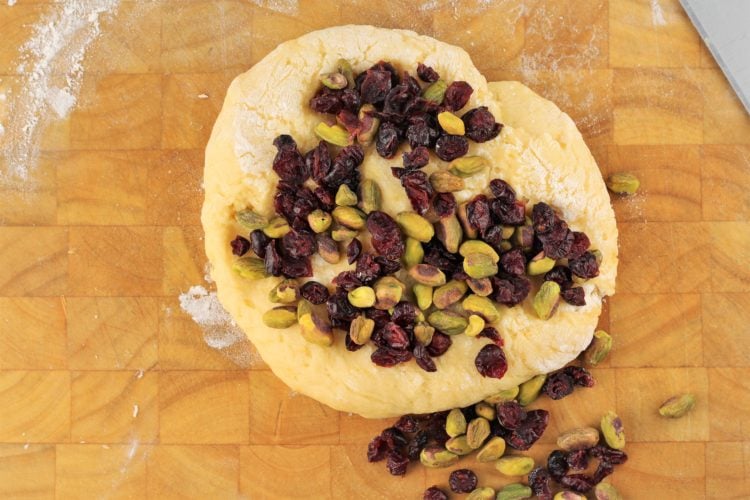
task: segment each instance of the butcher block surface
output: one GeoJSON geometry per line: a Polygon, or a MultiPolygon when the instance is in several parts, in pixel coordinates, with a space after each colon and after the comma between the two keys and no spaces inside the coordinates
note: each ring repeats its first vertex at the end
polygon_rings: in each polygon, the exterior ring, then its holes
{"type": "MultiPolygon", "coordinates": [[[[428,470],[415,463],[404,478],[390,477],[383,463],[368,464],[365,454],[368,441],[393,420],[374,421],[338,412],[291,391],[274,376],[250,346],[240,342],[227,349],[215,349],[216,339],[181,310],[178,297],[195,284],[208,287],[200,221],[203,150],[230,81],[283,41],[321,27],[353,23],[412,29],[464,47],[488,80],[519,79],[574,117],[604,174],[627,169],[641,178],[641,192],[633,198],[613,198],[620,234],[620,264],[616,295],[608,300],[600,325],[612,334],[616,346],[605,364],[592,370],[598,384],[555,403],[543,397],[534,406],[551,410],[551,425],[530,454],[543,461],[561,431],[598,422],[603,413],[614,408],[626,424],[628,460],[610,479],[627,499],[749,498],[750,486],[750,120],[676,0],[478,1],[194,1],[160,0],[149,2],[122,1],[85,57],[82,93],[69,116],[46,129],[40,157],[24,186],[0,186],[0,498],[357,498],[420,499],[424,488],[437,483],[447,490],[448,469],[428,470]],[[681,392],[693,392],[698,400],[694,411],[680,420],[661,419],[656,410],[664,399],[681,392]]],[[[0,89],[12,90],[18,83],[16,54],[34,23],[55,6],[52,2],[19,0],[15,6],[0,5],[0,89]]],[[[469,456],[458,464],[476,470],[481,484],[497,487],[513,481],[469,456]]],[[[0,120],[10,121],[0,102],[0,120]]]]}

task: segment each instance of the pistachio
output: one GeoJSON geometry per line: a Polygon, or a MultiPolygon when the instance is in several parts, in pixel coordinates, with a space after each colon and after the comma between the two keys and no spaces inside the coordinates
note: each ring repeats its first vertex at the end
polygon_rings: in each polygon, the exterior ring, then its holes
{"type": "Polygon", "coordinates": [[[414,329],[414,335],[418,342],[425,346],[430,344],[435,331],[433,327],[428,324],[424,322],[418,322],[414,329]]]}
{"type": "Polygon", "coordinates": [[[453,437],[447,440],[445,444],[445,447],[447,450],[460,456],[466,455],[472,452],[474,449],[468,445],[468,443],[466,435],[461,435],[459,436],[453,437]]]}
{"type": "Polygon", "coordinates": [[[430,175],[429,180],[435,191],[441,193],[449,193],[463,190],[466,187],[463,179],[447,171],[436,171],[430,175]]]}
{"type": "Polygon", "coordinates": [[[497,321],[499,317],[498,311],[493,301],[486,297],[482,297],[477,295],[469,295],[463,300],[462,305],[464,311],[470,314],[476,314],[482,316],[487,321],[491,323],[497,321]]]}
{"type": "Polygon", "coordinates": [[[449,311],[434,311],[429,315],[427,319],[431,326],[445,334],[450,335],[456,335],[464,332],[464,331],[468,325],[467,319],[456,313],[449,311]]]}
{"type": "Polygon", "coordinates": [[[437,446],[429,446],[422,449],[420,453],[420,461],[425,467],[436,468],[448,467],[458,462],[459,456],[449,451],[437,446]]]}
{"type": "Polygon", "coordinates": [[[521,406],[527,406],[536,400],[546,379],[546,375],[542,374],[534,377],[521,384],[519,387],[518,401],[521,406]]]}
{"type": "Polygon", "coordinates": [[[331,346],[333,343],[333,334],[330,322],[327,314],[323,312],[318,308],[314,308],[307,300],[302,300],[298,303],[297,314],[297,319],[300,326],[300,331],[303,338],[309,342],[323,346],[331,346]]]}
{"type": "Polygon", "coordinates": [[[501,241],[499,245],[499,249],[501,252],[505,252],[510,250],[512,249],[512,245],[510,241],[504,240],[502,241],[501,241]]]}
{"type": "Polygon", "coordinates": [[[610,483],[602,482],[597,484],[594,490],[595,500],[622,500],[622,497],[616,489],[610,483]]]}
{"type": "Polygon", "coordinates": [[[336,205],[343,206],[353,206],[357,205],[358,199],[356,193],[352,191],[347,184],[341,184],[339,187],[335,196],[335,201],[336,205]]]}
{"type": "Polygon", "coordinates": [[[348,132],[345,128],[338,124],[330,126],[324,122],[320,122],[314,129],[315,134],[321,139],[336,146],[344,147],[350,145],[352,142],[348,132]]]}
{"type": "Polygon", "coordinates": [[[478,156],[464,156],[453,160],[449,165],[449,171],[455,175],[462,177],[468,177],[476,174],[488,167],[488,162],[484,157],[478,156]]]}
{"type": "Polygon", "coordinates": [[[278,283],[275,287],[270,290],[269,295],[269,301],[273,303],[280,303],[287,304],[295,302],[299,299],[299,286],[296,280],[292,279],[284,279],[278,283]]]}
{"type": "Polygon", "coordinates": [[[267,226],[263,228],[263,232],[270,238],[281,238],[290,231],[290,227],[286,220],[280,217],[276,217],[269,222],[267,226]]]}
{"type": "Polygon", "coordinates": [[[448,435],[452,437],[455,437],[466,433],[467,423],[463,412],[459,409],[452,409],[448,414],[446,418],[445,430],[448,435]]]}
{"type": "Polygon", "coordinates": [[[490,487],[480,487],[473,490],[468,496],[465,500],[495,500],[495,490],[490,487]]]}
{"type": "Polygon", "coordinates": [[[320,75],[319,79],[322,84],[326,87],[330,89],[338,90],[346,88],[348,85],[348,81],[345,75],[341,73],[337,72],[333,72],[320,75]]]}
{"type": "Polygon", "coordinates": [[[337,206],[332,213],[334,220],[343,226],[352,229],[359,230],[364,228],[366,219],[365,214],[358,209],[350,206],[337,206]]]}
{"type": "Polygon", "coordinates": [[[403,259],[407,269],[421,263],[424,257],[424,251],[420,242],[413,238],[407,238],[405,242],[405,250],[403,259]]]}
{"type": "Polygon", "coordinates": [[[413,287],[413,292],[417,302],[417,306],[422,310],[426,310],[432,305],[433,299],[433,288],[429,286],[417,283],[413,287]]]}
{"type": "Polygon", "coordinates": [[[460,223],[455,215],[450,215],[450,216],[439,219],[435,224],[436,235],[438,239],[450,253],[457,253],[461,241],[463,232],[460,223]]]}
{"type": "Polygon", "coordinates": [[[391,276],[387,276],[382,278],[381,278],[375,283],[374,287],[376,299],[375,309],[386,310],[393,308],[401,299],[405,287],[399,280],[391,276]]]}
{"type": "Polygon", "coordinates": [[[478,336],[484,329],[486,324],[484,319],[477,315],[471,314],[468,319],[468,324],[466,328],[462,333],[468,336],[474,337],[478,336]]]}
{"type": "Polygon", "coordinates": [[[618,415],[612,411],[610,411],[601,418],[601,430],[606,442],[611,448],[619,450],[623,449],[625,445],[625,438],[624,427],[622,421],[618,415]]]}
{"type": "Polygon", "coordinates": [[[480,402],[475,405],[474,409],[476,414],[490,421],[494,420],[496,413],[494,406],[489,404],[485,402],[480,402]]]}
{"type": "Polygon", "coordinates": [[[436,267],[428,264],[417,264],[408,271],[409,275],[416,281],[421,284],[435,287],[444,285],[446,282],[446,278],[443,272],[436,267]]]}
{"type": "Polygon", "coordinates": [[[491,295],[493,291],[491,280],[488,278],[481,278],[479,279],[469,278],[466,282],[469,288],[474,294],[478,296],[485,297],[491,295]]]}
{"type": "Polygon", "coordinates": [[[639,179],[633,174],[624,172],[620,172],[611,175],[607,180],[606,184],[610,191],[619,194],[628,195],[632,195],[636,193],[640,185],[639,179]]]}
{"type": "Polygon", "coordinates": [[[533,470],[535,464],[533,458],[526,456],[507,456],[499,459],[495,465],[496,469],[503,474],[509,476],[522,476],[527,474],[533,470]]]}
{"type": "Polygon", "coordinates": [[[496,251],[488,244],[480,240],[468,240],[462,243],[458,251],[461,256],[466,257],[470,254],[475,253],[488,255],[492,260],[495,263],[499,262],[500,257],[496,251]]]}
{"type": "Polygon", "coordinates": [[[533,245],[535,233],[533,227],[530,225],[523,225],[516,228],[512,236],[512,243],[516,246],[520,248],[525,251],[531,249],[533,245]]]}
{"type": "Polygon", "coordinates": [[[357,139],[360,144],[364,146],[370,145],[375,137],[379,128],[380,120],[374,113],[376,111],[374,106],[368,103],[362,105],[359,111],[358,116],[360,128],[357,134],[357,139]]]}
{"type": "Polygon", "coordinates": [[[464,271],[472,278],[478,279],[495,275],[498,271],[498,267],[496,262],[493,262],[493,258],[489,255],[481,253],[470,253],[464,257],[463,266],[464,271]]]}
{"type": "Polygon", "coordinates": [[[497,493],[496,500],[518,500],[532,498],[533,493],[531,488],[521,483],[514,483],[505,486],[502,490],[497,493]]]}
{"type": "Polygon", "coordinates": [[[337,244],[326,232],[316,235],[318,251],[322,259],[331,264],[337,264],[340,260],[340,252],[337,244]]]}
{"type": "Polygon", "coordinates": [[[422,93],[423,98],[436,104],[442,104],[447,88],[447,84],[443,79],[439,79],[424,89],[422,93]]]}
{"type": "Polygon", "coordinates": [[[353,88],[355,84],[354,78],[353,69],[349,61],[345,59],[341,58],[336,61],[336,68],[337,72],[345,76],[347,80],[348,84],[348,88],[353,88]]]}
{"type": "Polygon", "coordinates": [[[611,350],[613,341],[611,336],[605,330],[596,330],[591,343],[585,352],[584,359],[587,365],[592,366],[596,366],[604,360],[611,350]]]}
{"type": "Polygon", "coordinates": [[[519,392],[519,387],[518,386],[506,389],[492,395],[484,399],[484,402],[489,403],[487,404],[495,405],[513,400],[518,396],[519,392]]]}
{"type": "Polygon", "coordinates": [[[307,215],[307,220],[310,227],[315,233],[322,233],[326,231],[330,226],[332,222],[332,218],[330,214],[320,209],[316,209],[307,215]]]}
{"type": "Polygon", "coordinates": [[[264,228],[268,223],[267,218],[249,209],[245,209],[235,213],[235,220],[247,230],[252,231],[264,228]]]}
{"type": "Polygon", "coordinates": [[[533,257],[527,266],[527,274],[533,276],[544,274],[551,270],[555,265],[556,261],[550,257],[546,257],[543,251],[533,257]]]}
{"type": "Polygon", "coordinates": [[[468,240],[472,240],[476,239],[478,235],[477,229],[468,221],[467,210],[467,206],[468,202],[463,202],[465,203],[460,203],[457,207],[456,214],[462,226],[464,234],[468,240]]]}
{"type": "Polygon", "coordinates": [[[540,319],[545,320],[549,319],[554,313],[556,311],[560,297],[560,288],[559,284],[553,281],[545,281],[541,286],[534,298],[532,304],[535,311],[540,319]]]}
{"type": "Polygon", "coordinates": [[[569,491],[559,491],[554,496],[553,500],[586,500],[586,497],[577,493],[569,491]]]}
{"type": "Polygon", "coordinates": [[[434,230],[432,224],[427,220],[415,212],[409,211],[398,213],[396,219],[398,224],[406,235],[406,236],[425,243],[430,241],[434,235],[434,230]]]}
{"type": "Polygon", "coordinates": [[[597,249],[593,249],[595,250],[590,250],[590,251],[594,256],[598,265],[601,265],[603,258],[602,252],[597,249]]]}
{"type": "Polygon", "coordinates": [[[671,418],[680,418],[690,411],[694,407],[696,400],[693,394],[686,393],[681,395],[672,397],[668,399],[660,406],[659,410],[660,416],[671,418]]]}
{"type": "Polygon", "coordinates": [[[375,324],[374,320],[368,318],[363,315],[359,315],[350,323],[349,334],[350,339],[357,345],[363,345],[368,342],[374,330],[375,324]]]}
{"type": "Polygon", "coordinates": [[[350,229],[342,226],[338,226],[331,231],[331,236],[334,241],[338,242],[342,242],[354,239],[358,235],[358,231],[354,229],[350,229]]]}
{"type": "Polygon", "coordinates": [[[438,114],[438,121],[442,129],[447,133],[451,135],[456,135],[463,136],[465,133],[465,126],[461,118],[448,111],[443,111],[438,114]]]}
{"type": "Polygon", "coordinates": [[[468,288],[465,282],[458,280],[451,280],[451,281],[442,286],[441,286],[434,290],[432,301],[436,308],[440,309],[444,309],[460,300],[466,292],[468,288]]]}
{"type": "Polygon", "coordinates": [[[279,329],[284,329],[289,327],[297,322],[296,306],[279,306],[271,309],[265,312],[262,317],[263,323],[270,328],[279,329]]]}
{"type": "Polygon", "coordinates": [[[360,183],[360,207],[363,212],[367,214],[380,209],[382,196],[380,188],[377,183],[370,179],[366,179],[360,183]]]}
{"type": "Polygon", "coordinates": [[[368,286],[360,286],[348,292],[347,298],[351,305],[361,309],[372,307],[376,301],[376,297],[374,289],[368,286]]]}
{"type": "Polygon", "coordinates": [[[484,463],[492,462],[500,458],[504,454],[506,447],[505,439],[495,436],[490,439],[479,451],[476,456],[477,462],[484,463]]]}
{"type": "Polygon", "coordinates": [[[473,419],[468,423],[466,435],[468,445],[473,449],[480,448],[490,434],[490,424],[488,420],[482,417],[478,417],[473,419]]]}
{"type": "Polygon", "coordinates": [[[591,448],[599,442],[599,433],[597,429],[590,427],[583,427],[569,430],[561,434],[557,440],[557,446],[566,451],[571,451],[589,448],[591,448]]]}
{"type": "Polygon", "coordinates": [[[264,278],[268,276],[265,269],[265,265],[263,260],[256,257],[242,257],[235,260],[232,265],[232,269],[240,276],[244,278],[255,280],[264,278]]]}

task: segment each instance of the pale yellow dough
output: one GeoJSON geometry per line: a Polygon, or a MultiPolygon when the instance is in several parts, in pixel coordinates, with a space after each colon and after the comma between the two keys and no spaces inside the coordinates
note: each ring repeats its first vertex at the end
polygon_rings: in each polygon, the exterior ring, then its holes
{"type": "MultiPolygon", "coordinates": [[[[518,82],[487,83],[464,50],[409,31],[381,29],[368,26],[343,26],[314,32],[283,44],[231,84],[206,150],[205,197],[202,213],[206,249],[220,301],[246,333],[270,367],[290,388],[340,410],[375,418],[434,411],[469,405],[502,389],[514,386],[537,374],[552,371],[571,361],[589,344],[599,316],[602,297],[613,294],[617,265],[617,228],[607,192],[596,164],[572,120],[555,106],[518,82]],[[229,241],[240,231],[233,219],[234,211],[250,206],[267,215],[272,215],[272,199],[277,179],[270,166],[276,151],[271,142],[278,134],[292,134],[303,152],[318,144],[311,130],[322,118],[309,109],[307,102],[316,89],[318,74],[330,70],[338,58],[348,58],[358,72],[383,59],[413,72],[418,61],[434,67],[446,81],[465,80],[475,89],[467,109],[485,104],[505,126],[499,138],[482,144],[471,143],[469,154],[491,158],[491,172],[473,177],[465,190],[457,194],[462,201],[485,189],[490,179],[498,177],[507,181],[531,204],[542,200],[557,208],[573,230],[584,231],[604,256],[600,275],[585,284],[587,306],[575,308],[564,303],[549,321],[538,320],[530,306],[530,298],[515,308],[500,307],[501,317],[496,325],[504,340],[509,369],[502,380],[481,377],[474,365],[475,355],[488,340],[453,336],[453,345],[444,356],[436,358],[437,372],[427,373],[411,362],[383,369],[370,362],[371,345],[353,353],[345,351],[342,333],[337,334],[334,346],[327,348],[307,343],[295,327],[278,331],[263,326],[260,315],[274,305],[267,301],[267,293],[277,280],[272,278],[253,283],[232,273],[229,241]]],[[[384,191],[385,211],[392,215],[411,208],[402,188],[389,171],[399,160],[384,160],[368,149],[361,174],[376,181],[384,191]]],[[[347,265],[330,266],[316,257],[314,264],[316,280],[326,283],[347,265]]],[[[434,156],[428,171],[443,166],[434,156]]]]}

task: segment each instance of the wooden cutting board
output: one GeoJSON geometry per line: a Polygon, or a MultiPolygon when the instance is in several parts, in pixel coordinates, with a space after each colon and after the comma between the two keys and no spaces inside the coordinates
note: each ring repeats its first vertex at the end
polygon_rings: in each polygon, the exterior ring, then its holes
{"type": "MultiPolygon", "coordinates": [[[[556,435],[570,427],[595,424],[606,410],[615,409],[626,422],[629,460],[611,479],[628,499],[750,498],[750,189],[750,121],[676,0],[613,0],[460,2],[242,0],[162,1],[121,3],[116,18],[103,22],[101,35],[86,56],[80,101],[68,118],[46,130],[41,158],[24,189],[3,188],[0,207],[0,498],[417,498],[432,484],[447,486],[448,471],[413,466],[404,478],[389,477],[383,465],[366,463],[365,446],[390,421],[371,421],[337,412],[288,390],[256,356],[245,352],[246,369],[205,344],[203,330],[180,310],[177,295],[204,281],[205,259],[199,222],[203,149],[229,82],[281,42],[317,28],[345,23],[366,23],[413,29],[465,47],[488,80],[519,79],[555,102],[576,120],[604,174],[627,169],[642,178],[642,192],[634,198],[613,200],[619,224],[621,259],[617,295],[610,299],[600,325],[612,333],[616,346],[606,365],[593,371],[598,385],[557,403],[538,402],[552,411],[552,423],[531,455],[540,459],[553,448],[556,435]],[[699,403],[690,415],[678,421],[662,420],[655,411],[664,398],[683,391],[695,392],[699,403]]],[[[15,54],[35,23],[55,7],[52,3],[20,0],[15,6],[0,5],[0,88],[17,87],[15,54]]],[[[511,481],[469,457],[460,463],[478,471],[481,484],[498,487],[511,481]]]]}

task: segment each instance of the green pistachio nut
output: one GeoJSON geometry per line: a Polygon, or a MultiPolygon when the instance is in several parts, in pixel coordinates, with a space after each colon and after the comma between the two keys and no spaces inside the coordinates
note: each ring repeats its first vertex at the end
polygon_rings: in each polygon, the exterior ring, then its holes
{"type": "Polygon", "coordinates": [[[675,396],[668,399],[659,407],[659,414],[664,417],[671,418],[680,418],[692,410],[695,405],[696,399],[693,394],[686,393],[681,395],[675,396]]]}
{"type": "Polygon", "coordinates": [[[499,314],[494,302],[491,299],[477,295],[469,295],[463,300],[462,305],[464,311],[470,314],[476,314],[481,316],[488,322],[492,323],[497,321],[499,318],[499,314]]]}
{"type": "Polygon", "coordinates": [[[470,453],[475,450],[469,446],[466,435],[461,435],[459,436],[453,437],[446,441],[445,446],[447,450],[460,456],[468,455],[470,453]]]}
{"type": "Polygon", "coordinates": [[[364,146],[370,145],[376,137],[380,123],[380,119],[375,116],[375,107],[371,104],[368,103],[361,106],[358,115],[360,126],[360,128],[357,134],[357,139],[360,144],[364,146]]]}
{"type": "Polygon", "coordinates": [[[363,315],[359,315],[350,323],[349,334],[350,339],[357,345],[365,345],[369,340],[374,330],[375,324],[374,320],[367,318],[363,315]]]}
{"type": "Polygon", "coordinates": [[[263,232],[270,238],[274,238],[275,239],[280,238],[287,234],[291,229],[289,225],[286,220],[280,217],[276,217],[269,222],[267,226],[263,228],[263,232]]]}
{"type": "Polygon", "coordinates": [[[334,220],[340,224],[350,229],[360,230],[365,227],[366,217],[364,213],[355,207],[349,206],[337,206],[332,213],[334,220]]]}
{"type": "Polygon", "coordinates": [[[462,226],[465,237],[469,240],[473,240],[477,238],[478,232],[476,228],[469,222],[467,214],[467,206],[468,202],[463,202],[465,203],[460,203],[457,207],[456,214],[462,226]]]}
{"type": "Polygon", "coordinates": [[[533,245],[535,233],[533,227],[530,225],[523,225],[516,228],[511,238],[513,245],[520,248],[525,251],[531,249],[533,245]]]}
{"type": "Polygon", "coordinates": [[[454,215],[450,215],[450,216],[439,219],[434,225],[437,238],[445,247],[450,253],[457,253],[461,243],[463,232],[458,218],[454,215]]]}
{"type": "Polygon", "coordinates": [[[403,258],[405,266],[409,268],[421,263],[424,257],[424,251],[420,242],[412,238],[406,238],[405,245],[405,250],[403,258]]]}
{"type": "Polygon", "coordinates": [[[602,434],[607,444],[613,449],[622,450],[625,445],[625,436],[624,427],[622,421],[618,415],[612,411],[608,411],[602,418],[600,423],[602,434]]]}
{"type": "Polygon", "coordinates": [[[605,330],[597,330],[594,334],[591,343],[585,352],[584,360],[588,366],[596,366],[604,360],[611,350],[613,342],[612,338],[605,330]]]}
{"type": "Polygon", "coordinates": [[[460,191],[465,188],[464,179],[447,171],[436,171],[430,175],[429,180],[435,191],[441,193],[450,193],[460,191]]]}
{"type": "Polygon", "coordinates": [[[459,301],[467,291],[468,287],[465,282],[458,280],[451,280],[451,281],[435,289],[433,293],[432,301],[436,308],[440,309],[444,309],[459,301]]]}
{"type": "Polygon", "coordinates": [[[297,321],[296,306],[280,306],[271,309],[265,312],[262,317],[263,323],[270,328],[279,329],[284,329],[289,327],[298,322],[297,321]]]}
{"type": "Polygon", "coordinates": [[[443,79],[439,79],[424,89],[422,93],[422,97],[427,100],[439,105],[442,104],[448,85],[443,79]]]}
{"type": "Polygon", "coordinates": [[[339,187],[335,196],[335,204],[341,206],[354,206],[358,204],[358,199],[356,193],[349,188],[349,186],[345,184],[341,184],[339,187]]]}
{"type": "Polygon", "coordinates": [[[466,433],[467,426],[467,422],[463,413],[460,409],[452,409],[447,416],[446,419],[445,429],[447,434],[451,437],[455,437],[466,433]]]}
{"type": "Polygon", "coordinates": [[[640,185],[640,181],[635,175],[625,172],[619,172],[611,175],[607,180],[606,184],[609,190],[617,194],[628,195],[632,195],[636,193],[640,185]]]}
{"type": "Polygon", "coordinates": [[[393,308],[401,299],[405,286],[397,278],[390,276],[382,277],[375,283],[374,287],[376,299],[375,309],[386,310],[393,308]]]}
{"type": "Polygon", "coordinates": [[[345,76],[347,80],[347,88],[354,88],[355,85],[353,69],[349,61],[345,59],[341,58],[336,61],[336,71],[341,74],[345,76]]]}
{"type": "Polygon", "coordinates": [[[482,278],[478,279],[470,278],[466,280],[468,286],[475,295],[483,297],[486,297],[492,294],[493,290],[491,280],[488,278],[482,278]]]}
{"type": "Polygon", "coordinates": [[[449,467],[457,462],[460,457],[456,454],[442,448],[435,446],[429,446],[422,449],[420,453],[420,462],[425,466],[431,468],[440,468],[449,467]]]}
{"type": "Polygon", "coordinates": [[[424,243],[428,242],[434,237],[434,229],[431,223],[425,218],[413,211],[406,211],[398,214],[396,218],[398,224],[407,237],[411,238],[424,243]]]}
{"type": "Polygon", "coordinates": [[[468,320],[464,317],[456,313],[449,311],[443,311],[439,310],[433,312],[428,316],[427,321],[437,330],[448,335],[455,335],[463,333],[466,329],[468,325],[468,320]]]}
{"type": "Polygon", "coordinates": [[[606,482],[602,482],[597,484],[594,490],[594,498],[597,500],[623,500],[623,498],[615,488],[612,484],[606,482]]]}
{"type": "Polygon", "coordinates": [[[492,276],[498,273],[498,267],[496,262],[493,262],[493,258],[487,254],[479,253],[470,253],[464,257],[463,266],[464,271],[472,278],[478,279],[492,276]]]}
{"type": "Polygon", "coordinates": [[[556,262],[555,259],[550,258],[545,256],[544,252],[541,252],[535,256],[531,260],[527,265],[527,274],[533,276],[541,275],[546,273],[554,267],[556,262]]]}
{"type": "Polygon", "coordinates": [[[417,341],[421,344],[426,346],[430,344],[432,340],[435,330],[434,328],[425,322],[418,322],[414,329],[414,334],[417,341]]]}
{"type": "Polygon", "coordinates": [[[343,242],[351,240],[355,238],[358,234],[357,230],[341,226],[338,226],[331,231],[331,236],[334,241],[339,242],[343,242]]]}
{"type": "Polygon", "coordinates": [[[432,305],[433,301],[433,288],[429,286],[417,283],[413,287],[413,292],[419,308],[424,311],[428,309],[432,305]]]}
{"type": "Polygon", "coordinates": [[[331,346],[333,343],[333,331],[327,314],[319,308],[312,306],[307,300],[299,300],[297,311],[297,320],[300,326],[300,333],[305,340],[311,343],[322,346],[331,346]]]}
{"type": "Polygon", "coordinates": [[[349,133],[345,128],[340,125],[329,125],[324,122],[320,122],[314,129],[315,134],[321,139],[331,144],[342,147],[349,146],[352,142],[349,133]]]}
{"type": "Polygon", "coordinates": [[[532,498],[533,494],[532,489],[528,486],[521,483],[514,483],[505,486],[497,493],[496,500],[519,500],[532,498]]]}
{"type": "Polygon", "coordinates": [[[468,445],[473,449],[477,449],[481,447],[489,436],[490,434],[490,424],[488,420],[482,417],[477,417],[470,421],[467,426],[466,436],[468,445]]]}
{"type": "Polygon", "coordinates": [[[250,209],[244,209],[246,210],[241,210],[235,213],[235,220],[245,229],[249,231],[253,231],[257,229],[263,229],[268,223],[268,219],[250,209]]]}
{"type": "Polygon", "coordinates": [[[462,177],[470,177],[480,172],[488,167],[489,165],[488,161],[483,157],[479,156],[464,156],[453,160],[449,165],[449,171],[455,175],[462,177]]]}
{"type": "Polygon", "coordinates": [[[487,463],[496,461],[505,454],[506,445],[505,441],[502,437],[495,436],[488,440],[479,451],[476,456],[477,461],[481,463],[487,463]]]}
{"type": "Polygon", "coordinates": [[[465,133],[465,126],[461,118],[460,118],[451,112],[447,111],[443,111],[438,114],[438,122],[441,128],[447,133],[451,135],[456,135],[463,136],[465,133]]]}
{"type": "Polygon", "coordinates": [[[444,273],[436,267],[428,264],[417,264],[408,271],[409,276],[413,278],[418,283],[434,287],[441,286],[446,283],[446,278],[444,273]]]}
{"type": "Polygon", "coordinates": [[[382,196],[380,188],[376,182],[370,179],[366,179],[360,183],[360,208],[365,214],[369,214],[374,211],[380,210],[382,200],[382,196]]]}
{"type": "Polygon", "coordinates": [[[348,81],[345,75],[341,73],[337,72],[333,72],[320,75],[319,79],[322,84],[326,87],[330,89],[339,90],[346,88],[348,85],[348,81]]]}
{"type": "Polygon", "coordinates": [[[307,216],[307,220],[310,227],[315,233],[322,233],[328,230],[332,222],[332,218],[330,214],[320,209],[316,209],[307,216]]]}
{"type": "Polygon", "coordinates": [[[494,420],[496,413],[495,407],[485,402],[480,402],[474,405],[475,413],[479,416],[485,418],[490,421],[494,420]]]}
{"type": "Polygon", "coordinates": [[[518,396],[520,387],[516,386],[509,389],[506,389],[492,395],[484,399],[484,402],[489,403],[487,404],[495,405],[513,400],[518,396]]]}
{"type": "Polygon", "coordinates": [[[591,448],[599,442],[599,432],[597,429],[590,427],[583,427],[569,430],[560,434],[557,440],[557,446],[566,451],[572,451],[591,448]]]}
{"type": "Polygon", "coordinates": [[[592,249],[594,250],[590,250],[590,251],[594,256],[598,265],[601,265],[603,259],[603,255],[601,251],[597,249],[592,249]]]}
{"type": "Polygon", "coordinates": [[[586,500],[586,497],[577,493],[569,491],[561,491],[557,492],[553,498],[553,500],[586,500]]]}
{"type": "Polygon", "coordinates": [[[473,490],[468,496],[465,500],[495,500],[495,490],[490,487],[480,487],[473,490]]]}
{"type": "Polygon", "coordinates": [[[477,336],[485,329],[486,323],[484,319],[480,316],[473,314],[468,317],[468,324],[466,328],[463,333],[468,336],[473,337],[477,336]]]}
{"type": "Polygon", "coordinates": [[[500,257],[496,251],[488,244],[480,240],[467,240],[462,243],[458,251],[461,256],[466,257],[471,254],[477,253],[478,254],[484,254],[490,257],[493,262],[495,263],[499,262],[500,257]]]}
{"type": "Polygon", "coordinates": [[[553,281],[545,281],[541,286],[534,298],[532,305],[538,317],[543,320],[549,319],[555,312],[559,303],[560,297],[560,288],[559,284],[553,281]]]}
{"type": "Polygon", "coordinates": [[[519,387],[518,401],[521,406],[527,406],[536,400],[546,379],[546,375],[542,374],[534,377],[521,384],[519,387]]]}
{"type": "Polygon", "coordinates": [[[242,257],[235,260],[232,265],[232,270],[242,277],[253,280],[263,279],[269,275],[266,273],[264,260],[254,257],[242,257]]]}
{"type": "Polygon", "coordinates": [[[273,303],[278,303],[287,304],[295,302],[299,299],[299,285],[295,279],[284,279],[269,291],[269,301],[273,303]]]}
{"type": "Polygon", "coordinates": [[[496,469],[503,474],[509,476],[521,476],[526,475],[533,470],[535,464],[533,458],[526,456],[508,456],[498,459],[495,465],[496,469]]]}
{"type": "Polygon", "coordinates": [[[326,233],[316,234],[316,239],[318,250],[318,252],[322,259],[331,264],[335,264],[339,262],[341,257],[337,243],[326,233]]]}
{"type": "Polygon", "coordinates": [[[350,304],[358,308],[368,308],[373,306],[376,301],[376,297],[374,289],[368,286],[361,286],[349,291],[347,297],[350,304]]]}

